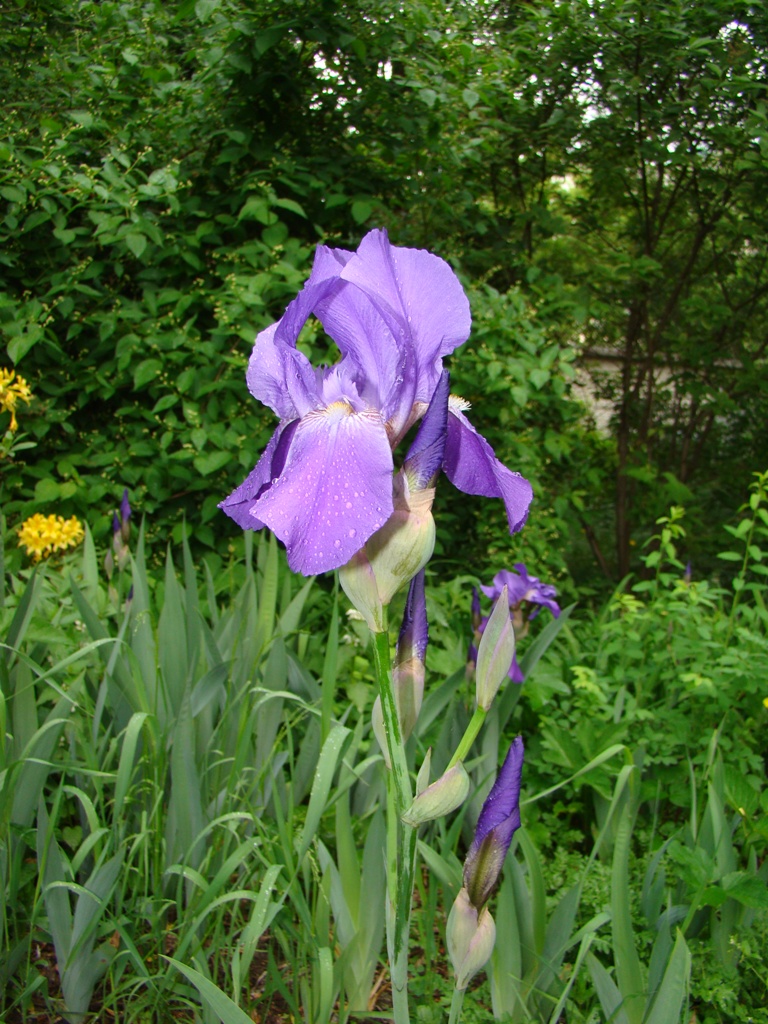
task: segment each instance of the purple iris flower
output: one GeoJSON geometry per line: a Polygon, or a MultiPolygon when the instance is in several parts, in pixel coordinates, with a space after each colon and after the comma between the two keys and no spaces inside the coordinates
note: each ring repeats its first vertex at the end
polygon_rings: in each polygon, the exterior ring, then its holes
{"type": "MultiPolygon", "coordinates": [[[[243,528],[259,530],[266,525],[286,544],[290,568],[308,575],[343,566],[389,518],[393,511],[393,450],[426,409],[441,378],[443,358],[466,340],[470,331],[470,307],[455,273],[442,259],[426,251],[391,246],[385,231],[375,230],[366,235],[356,252],[319,245],[310,277],[281,319],[258,334],[245,376],[252,395],[274,410],[281,421],[256,467],[220,507],[243,528]],[[296,345],[301,328],[313,313],[340,350],[342,359],[333,366],[315,369],[296,345]]],[[[464,415],[466,404],[451,398],[447,420],[443,468],[450,480],[464,492],[504,499],[511,532],[523,526],[533,493],[527,481],[504,467],[464,415]]]]}
{"type": "MultiPolygon", "coordinates": [[[[515,567],[517,571],[503,570],[495,574],[492,586],[481,586],[482,592],[495,602],[506,585],[510,609],[513,613],[513,623],[519,640],[528,630],[520,605],[525,601],[536,606],[527,620],[535,618],[543,607],[547,607],[555,618],[559,617],[561,609],[556,600],[556,589],[553,585],[544,584],[536,577],[529,574],[524,563],[516,563],[515,567]]],[[[468,653],[468,663],[473,666],[477,660],[477,642],[482,635],[488,622],[487,615],[480,620],[479,625],[475,625],[477,612],[477,591],[474,589],[472,605],[473,624],[475,628],[475,642],[470,645],[468,653]]],[[[515,683],[524,683],[524,677],[515,653],[508,674],[511,681],[515,683]]]]}
{"type": "MultiPolygon", "coordinates": [[[[506,584],[508,590],[510,609],[524,601],[540,606],[546,607],[551,611],[555,618],[559,617],[561,609],[556,600],[556,588],[552,585],[544,584],[536,577],[529,574],[524,563],[516,563],[514,568],[518,571],[503,570],[494,575],[493,586],[480,586],[484,593],[493,600],[497,599],[506,584]]],[[[542,608],[538,606],[528,618],[533,619],[542,608]]]]}
{"type": "Polygon", "coordinates": [[[523,739],[518,736],[513,742],[491,790],[483,805],[477,824],[474,838],[465,861],[463,879],[471,904],[479,911],[489,899],[497,885],[512,838],[521,823],[519,804],[524,753],[523,739]]]}

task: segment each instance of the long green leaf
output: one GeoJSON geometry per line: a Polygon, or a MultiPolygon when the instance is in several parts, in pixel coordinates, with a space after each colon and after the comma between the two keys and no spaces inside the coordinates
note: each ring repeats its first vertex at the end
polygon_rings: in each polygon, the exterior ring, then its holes
{"type": "Polygon", "coordinates": [[[252,1019],[212,982],[195,969],[171,957],[163,957],[171,964],[195,986],[204,1002],[223,1024],[253,1024],[252,1019]]]}
{"type": "Polygon", "coordinates": [[[334,998],[333,960],[330,948],[321,946],[317,951],[317,963],[313,972],[315,976],[319,975],[319,985],[315,984],[315,993],[319,992],[319,1000],[314,1016],[314,1024],[326,1024],[330,1021],[333,1008],[334,998]]]}
{"type": "Polygon", "coordinates": [[[114,820],[119,820],[122,810],[124,801],[132,780],[134,767],[135,753],[141,729],[148,716],[144,711],[133,714],[123,735],[123,740],[116,778],[114,802],[114,820]]]}
{"type": "Polygon", "coordinates": [[[95,931],[99,921],[107,909],[109,899],[119,876],[124,857],[124,849],[94,870],[77,899],[73,921],[71,948],[65,964],[60,963],[59,968],[62,978],[62,989],[67,1009],[76,1015],[83,1015],[87,1013],[95,985],[105,970],[114,951],[107,943],[105,948],[94,950],[95,931]]]}
{"type": "Polygon", "coordinates": [[[190,697],[188,692],[182,700],[177,722],[173,731],[171,755],[171,787],[168,807],[167,826],[167,864],[185,861],[195,867],[199,865],[203,853],[201,844],[196,841],[203,826],[204,816],[196,755],[195,726],[192,718],[190,697]]]}
{"type": "MultiPolygon", "coordinates": [[[[71,689],[72,697],[61,698],[48,715],[44,723],[31,739],[19,759],[21,763],[16,774],[13,778],[11,821],[21,826],[27,826],[32,822],[37,804],[42,795],[47,778],[53,766],[51,760],[62,731],[70,718],[79,684],[75,684],[71,689]]],[[[2,792],[3,800],[11,793],[4,785],[2,792]]]]}
{"type": "Polygon", "coordinates": [[[581,939],[578,953],[575,961],[569,973],[568,981],[561,994],[560,998],[555,1006],[549,1019],[549,1024],[557,1024],[563,1019],[561,1015],[565,1007],[570,992],[580,973],[582,967],[596,934],[596,929],[585,932],[581,939]]]}
{"type": "Polygon", "coordinates": [[[611,894],[612,936],[617,985],[623,1000],[623,1007],[630,1024],[642,1024],[645,996],[645,985],[642,969],[636,948],[631,918],[631,895],[629,885],[629,854],[632,826],[631,793],[626,789],[623,794],[616,829],[616,837],[612,870],[611,894]]]}
{"type": "Polygon", "coordinates": [[[517,834],[528,868],[529,889],[531,897],[531,922],[533,931],[534,947],[537,958],[541,957],[544,950],[546,930],[546,889],[541,858],[525,828],[521,828],[517,834]]]}
{"type": "Polygon", "coordinates": [[[7,633],[3,653],[5,661],[10,665],[16,648],[21,644],[34,611],[39,593],[39,576],[36,568],[30,578],[18,604],[7,633]]]}
{"type": "Polygon", "coordinates": [[[330,730],[330,725],[337,685],[339,634],[338,593],[335,593],[328,638],[323,665],[322,680],[322,687],[321,742],[325,742],[330,730]]]}
{"type": "Polygon", "coordinates": [[[274,629],[279,579],[278,553],[276,540],[274,534],[270,534],[268,541],[262,542],[259,549],[259,567],[262,573],[258,596],[258,620],[257,633],[259,648],[263,647],[274,634],[274,629]]]}
{"type": "Polygon", "coordinates": [[[590,973],[605,1019],[605,1024],[629,1024],[629,1020],[623,1006],[623,999],[621,993],[603,965],[591,953],[586,956],[590,973]]]}
{"type": "Polygon", "coordinates": [[[163,605],[158,624],[157,637],[158,654],[168,709],[173,719],[178,715],[185,696],[185,689],[188,676],[188,645],[183,593],[177,579],[169,547],[166,558],[165,587],[163,605]]]}
{"type": "Polygon", "coordinates": [[[644,1020],[644,1024],[679,1024],[686,994],[689,990],[691,963],[691,955],[682,933],[678,930],[677,937],[660,986],[651,1007],[644,1020]]]}
{"type": "Polygon", "coordinates": [[[243,930],[241,937],[242,955],[242,971],[247,973],[259,941],[264,932],[269,926],[282,905],[284,896],[278,901],[271,901],[272,893],[278,876],[283,868],[281,864],[272,864],[266,871],[248,922],[243,930]]]}
{"type": "Polygon", "coordinates": [[[551,787],[521,801],[521,806],[536,802],[566,786],[578,778],[584,775],[626,749],[624,744],[614,744],[602,752],[594,758],[585,766],[571,776],[551,787]]]}
{"type": "Polygon", "coordinates": [[[42,875],[44,903],[48,919],[48,925],[54,945],[58,962],[64,965],[68,959],[71,947],[73,922],[69,894],[67,890],[53,884],[67,882],[62,855],[53,833],[53,826],[49,819],[42,795],[38,807],[36,841],[36,849],[38,868],[42,875]]]}
{"type": "Polygon", "coordinates": [[[310,847],[318,828],[321,817],[325,810],[333,779],[339,760],[352,735],[349,729],[336,723],[322,747],[311,792],[305,820],[298,846],[297,858],[300,863],[310,847]]]}
{"type": "Polygon", "coordinates": [[[130,610],[130,646],[138,664],[138,672],[146,692],[146,706],[135,709],[149,711],[157,716],[160,724],[161,732],[165,731],[168,714],[165,702],[159,698],[157,687],[157,653],[152,621],[148,581],[143,555],[143,525],[139,544],[132,562],[133,597],[130,610]]]}
{"type": "Polygon", "coordinates": [[[511,873],[505,869],[493,916],[496,923],[496,940],[489,968],[489,975],[493,1013],[496,1020],[510,1015],[513,1021],[518,1020],[520,1011],[524,1011],[522,988],[521,928],[519,923],[511,873]]]}

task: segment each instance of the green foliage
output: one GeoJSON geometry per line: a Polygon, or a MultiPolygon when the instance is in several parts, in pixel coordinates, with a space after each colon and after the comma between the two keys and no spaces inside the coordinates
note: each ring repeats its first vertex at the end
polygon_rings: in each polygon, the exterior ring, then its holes
{"type": "Polygon", "coordinates": [[[488,440],[502,462],[532,481],[535,498],[526,530],[511,538],[501,502],[468,501],[444,483],[438,488],[437,509],[449,539],[439,539],[437,566],[452,577],[471,563],[478,574],[493,573],[501,565],[522,561],[536,565],[542,576],[571,588],[568,573],[572,559],[557,541],[563,535],[579,535],[585,495],[605,487],[607,473],[605,443],[584,424],[584,407],[571,396],[576,348],[552,335],[550,309],[534,307],[518,289],[502,294],[489,286],[469,290],[474,323],[471,339],[451,359],[451,389],[473,405],[473,421],[488,440]]]}
{"type": "MultiPolygon", "coordinates": [[[[117,610],[100,582],[94,548],[88,544],[81,565],[66,559],[79,580],[46,569],[12,580],[3,608],[2,707],[7,716],[0,782],[3,935],[8,939],[2,966],[6,1009],[18,998],[27,1006],[32,989],[22,995],[37,930],[47,926],[54,940],[65,1006],[72,1016],[85,1014],[98,979],[109,968],[114,982],[138,975],[148,986],[144,1006],[158,1008],[164,999],[171,969],[149,973],[145,963],[164,951],[170,933],[178,958],[201,956],[201,933],[219,933],[226,918],[241,940],[230,966],[236,983],[247,976],[259,939],[285,900],[290,878],[302,864],[326,804],[339,756],[349,744],[350,731],[336,724],[323,749],[317,774],[313,759],[291,764],[291,792],[311,795],[303,826],[282,856],[274,854],[275,838],[259,822],[265,807],[277,801],[286,753],[277,754],[308,712],[320,689],[306,667],[317,661],[319,645],[297,627],[317,605],[310,582],[297,589],[278,561],[275,541],[262,544],[257,568],[249,556],[228,566],[217,582],[205,566],[202,582],[197,575],[187,545],[183,546],[184,584],[178,582],[170,555],[163,577],[148,577],[141,535],[133,559],[132,592],[117,610]],[[239,598],[221,608],[221,589],[236,586],[239,598]],[[26,866],[29,857],[41,867],[39,887],[26,866]],[[281,895],[269,896],[281,876],[281,895]]],[[[317,721],[301,729],[310,753],[320,729],[317,721]]],[[[118,1002],[128,994],[118,984],[111,997],[118,1002]]]]}
{"type": "MultiPolygon", "coordinates": [[[[208,524],[215,513],[217,488],[225,489],[223,469],[248,438],[257,442],[243,454],[246,462],[268,434],[258,410],[245,405],[241,376],[253,331],[298,289],[310,252],[298,239],[290,240],[278,214],[296,206],[252,171],[237,194],[201,178],[206,147],[202,84],[195,95],[180,63],[183,50],[196,36],[183,36],[177,19],[157,8],[147,21],[134,20],[133,11],[113,5],[83,5],[81,28],[100,40],[101,66],[82,76],[80,60],[35,68],[42,88],[75,94],[63,110],[49,110],[45,103],[32,120],[22,111],[1,153],[6,213],[2,226],[4,278],[1,314],[9,359],[23,364],[37,399],[24,425],[36,443],[34,460],[17,463],[4,482],[13,498],[7,510],[25,515],[49,503],[74,510],[101,509],[125,485],[145,512],[199,507],[197,539],[213,547],[215,538],[208,524]],[[166,57],[175,47],[180,52],[176,64],[166,57]],[[273,236],[282,227],[279,245],[273,236]]],[[[212,55],[201,45],[199,75],[212,55]]]]}
{"type": "Polygon", "coordinates": [[[317,235],[356,233],[373,212],[372,191],[390,191],[397,177],[379,151],[412,147],[423,131],[406,93],[375,68],[417,49],[430,12],[415,5],[405,21],[361,7],[342,12],[319,4],[273,4],[259,13],[246,3],[207,2],[177,6],[73,3],[49,17],[46,35],[35,20],[0,20],[0,45],[7,58],[1,77],[8,115],[0,144],[1,248],[0,315],[9,361],[22,366],[37,398],[24,425],[36,446],[34,458],[19,457],[4,475],[6,512],[20,517],[49,504],[87,516],[98,531],[107,527],[98,514],[128,485],[136,505],[151,516],[152,530],[166,535],[184,512],[196,521],[195,542],[212,548],[235,533],[211,525],[218,502],[254,463],[270,434],[272,415],[248,398],[242,375],[255,332],[277,317],[302,284],[317,235]],[[355,135],[376,123],[377,146],[359,144],[355,135]]]}
{"type": "MultiPolygon", "coordinates": [[[[382,952],[384,922],[380,758],[370,731],[370,658],[354,620],[340,624],[334,598],[288,576],[274,542],[263,539],[254,565],[248,538],[244,557],[194,564],[188,544],[164,564],[148,569],[142,536],[131,542],[129,563],[106,584],[100,577],[98,551],[88,534],[82,554],[5,577],[0,625],[4,732],[0,781],[4,1012],[39,1005],[47,991],[32,959],[33,943],[52,938],[63,986],[46,999],[64,998],[73,1016],[94,1000],[133,1019],[208,1005],[211,1013],[290,1013],[323,1023],[337,1004],[349,1021],[366,1009],[382,952]],[[263,980],[255,997],[247,977],[259,957],[263,980]]],[[[524,731],[527,747],[521,860],[510,860],[493,911],[502,934],[489,984],[467,994],[464,1019],[556,1018],[561,1009],[583,1021],[640,993],[643,1008],[675,1022],[692,952],[690,998],[706,1020],[738,993],[759,1005],[763,995],[753,947],[765,924],[765,788],[756,748],[764,694],[745,666],[764,654],[765,619],[752,565],[763,538],[764,480],[760,475],[744,513],[750,528],[735,528],[743,584],[724,602],[722,589],[682,580],[676,547],[684,541],[681,510],[664,517],[646,556],[650,575],[592,619],[567,610],[520,649],[527,683],[502,690],[467,761],[476,794],[459,815],[425,828],[415,933],[430,966],[414,979],[414,997],[446,1012],[451,994],[430,968],[444,961],[437,919],[460,886],[461,862],[477,811],[512,732],[524,731]],[[695,637],[706,637],[707,672],[725,692],[696,703],[688,674],[704,674],[695,637]]],[[[473,688],[462,668],[470,632],[467,579],[431,588],[431,680],[412,744],[419,763],[431,745],[435,773],[446,763],[469,718],[473,688]]]]}
{"type": "MultiPolygon", "coordinates": [[[[763,534],[764,477],[760,476],[754,487],[750,514],[741,521],[747,525],[733,528],[743,545],[741,572],[732,583],[733,598],[721,588],[688,577],[676,553],[684,538],[681,508],[659,520],[660,531],[650,542],[645,564],[652,577],[635,582],[627,592],[617,592],[595,622],[591,639],[582,638],[577,658],[568,657],[570,693],[554,712],[542,707],[540,740],[552,766],[571,769],[613,742],[626,742],[646,771],[645,791],[650,799],[657,789],[679,807],[689,804],[690,770],[705,771],[710,756],[700,738],[716,735],[720,753],[731,769],[759,788],[763,773],[758,724],[764,713],[762,680],[766,666],[765,626],[766,612],[758,579],[762,578],[759,540],[763,534]],[[755,601],[742,606],[740,595],[746,591],[755,601]]],[[[589,779],[597,794],[606,795],[606,777],[589,779]]]]}

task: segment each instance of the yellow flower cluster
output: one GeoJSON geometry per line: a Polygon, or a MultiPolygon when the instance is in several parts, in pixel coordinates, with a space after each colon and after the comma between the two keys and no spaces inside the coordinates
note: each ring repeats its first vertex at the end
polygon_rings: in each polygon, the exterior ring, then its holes
{"type": "Polygon", "coordinates": [[[19,546],[26,546],[27,553],[37,561],[57,551],[62,551],[70,547],[74,547],[84,539],[84,530],[76,516],[66,520],[61,516],[54,515],[44,516],[37,512],[24,522],[19,531],[19,546]]]}
{"type": "Polygon", "coordinates": [[[18,423],[15,412],[17,403],[20,400],[28,404],[31,400],[32,393],[24,378],[17,376],[14,370],[8,370],[0,367],[0,412],[10,412],[10,431],[15,432],[18,428],[18,423]]]}

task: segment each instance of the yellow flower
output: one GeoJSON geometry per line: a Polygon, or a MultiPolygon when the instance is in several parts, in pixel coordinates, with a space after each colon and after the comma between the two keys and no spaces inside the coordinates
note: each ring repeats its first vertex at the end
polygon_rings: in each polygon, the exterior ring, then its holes
{"type": "Polygon", "coordinates": [[[763,703],[766,708],[768,708],[768,697],[766,697],[765,699],[764,697],[763,703]]]}
{"type": "Polygon", "coordinates": [[[10,412],[10,431],[15,432],[18,428],[18,423],[15,412],[17,403],[20,400],[28,404],[31,400],[32,393],[24,378],[16,376],[15,370],[0,369],[0,412],[10,412]]]}
{"type": "Polygon", "coordinates": [[[46,516],[36,513],[24,522],[19,530],[19,546],[25,546],[28,554],[38,561],[56,551],[62,551],[69,547],[74,547],[84,539],[84,530],[76,516],[66,520],[61,516],[52,515],[46,516]]]}

